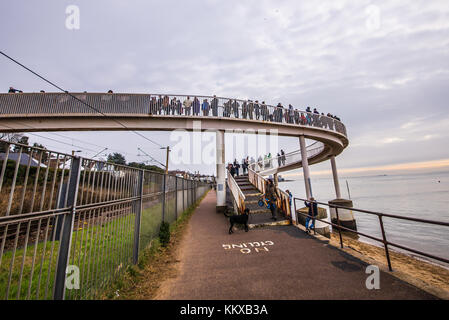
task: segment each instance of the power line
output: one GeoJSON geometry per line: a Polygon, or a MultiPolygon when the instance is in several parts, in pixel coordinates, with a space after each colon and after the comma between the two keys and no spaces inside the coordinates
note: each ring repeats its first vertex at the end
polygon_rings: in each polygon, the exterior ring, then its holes
{"type": "Polygon", "coordinates": [[[142,134],[134,130],[129,129],[128,127],[119,121],[115,119],[108,116],[96,108],[78,98],[72,94],[52,82],[24,65],[18,61],[6,54],[2,51],[0,51],[0,53],[8,59],[12,61],[20,66],[38,77],[52,86],[65,93],[74,99],[80,102],[89,108],[106,117],[115,122],[124,128],[145,139],[160,147],[163,147],[160,144],[148,138],[142,134]]]}

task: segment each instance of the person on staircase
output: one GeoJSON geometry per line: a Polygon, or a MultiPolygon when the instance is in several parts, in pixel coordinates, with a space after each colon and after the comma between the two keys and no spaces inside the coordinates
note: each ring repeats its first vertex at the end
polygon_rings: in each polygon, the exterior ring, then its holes
{"type": "Polygon", "coordinates": [[[276,217],[276,213],[277,207],[276,203],[277,199],[278,196],[277,191],[272,179],[268,179],[267,188],[266,187],[265,198],[267,199],[270,206],[271,215],[272,215],[271,219],[273,220],[277,220],[276,217]]]}

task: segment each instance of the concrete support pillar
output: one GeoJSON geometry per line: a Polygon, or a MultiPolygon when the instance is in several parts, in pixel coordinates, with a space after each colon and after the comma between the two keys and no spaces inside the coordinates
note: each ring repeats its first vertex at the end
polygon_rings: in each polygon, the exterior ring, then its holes
{"type": "Polygon", "coordinates": [[[299,138],[301,154],[302,163],[304,179],[305,183],[306,196],[308,200],[312,196],[310,182],[310,176],[308,163],[306,146],[305,142],[305,138],[304,136],[300,136],[299,138]]]}
{"type": "Polygon", "coordinates": [[[226,209],[226,186],[225,181],[226,177],[225,158],[225,132],[222,130],[218,130],[216,133],[216,165],[217,177],[216,181],[217,185],[217,196],[216,211],[220,213],[224,212],[226,209]]]}
{"type": "Polygon", "coordinates": [[[341,199],[340,185],[339,184],[338,175],[336,165],[335,156],[332,155],[330,159],[331,163],[333,178],[335,188],[336,196],[337,199],[341,199]]]}

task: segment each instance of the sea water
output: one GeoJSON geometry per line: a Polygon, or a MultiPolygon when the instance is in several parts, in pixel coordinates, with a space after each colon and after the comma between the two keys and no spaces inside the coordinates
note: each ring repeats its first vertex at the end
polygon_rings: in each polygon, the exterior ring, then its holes
{"type": "MultiPolygon", "coordinates": [[[[339,177],[342,198],[349,199],[349,195],[355,208],[391,214],[445,222],[449,222],[449,171],[428,173],[384,175],[351,177],[339,177]],[[349,187],[349,194],[347,188],[346,180],[349,187]]],[[[387,240],[402,245],[421,251],[449,259],[449,226],[439,226],[384,217],[383,219],[387,240]]],[[[312,173],[311,183],[313,196],[317,201],[326,202],[335,198],[335,190],[332,178],[313,177],[312,173]]],[[[382,238],[378,216],[353,211],[356,219],[358,231],[377,237],[382,238]]],[[[282,190],[288,189],[293,193],[294,197],[305,198],[305,190],[304,181],[301,176],[298,180],[280,182],[279,185],[282,190]]],[[[361,241],[380,246],[383,244],[365,237],[360,237],[361,241]]],[[[297,209],[304,206],[302,201],[296,201],[297,209]]],[[[330,214],[328,209],[328,220],[330,220],[330,214]]],[[[393,247],[393,250],[402,251],[393,247]]]]}

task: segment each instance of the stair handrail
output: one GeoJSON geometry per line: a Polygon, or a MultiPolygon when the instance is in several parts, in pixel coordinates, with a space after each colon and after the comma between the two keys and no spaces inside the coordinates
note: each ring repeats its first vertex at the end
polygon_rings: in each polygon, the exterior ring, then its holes
{"type": "MultiPolygon", "coordinates": [[[[281,210],[292,223],[296,223],[296,219],[295,214],[291,209],[291,198],[289,194],[282,190],[277,186],[275,186],[278,196],[276,203],[278,210],[281,210]]],[[[265,194],[266,187],[268,182],[268,180],[261,175],[250,168],[248,168],[248,176],[250,183],[254,186],[263,194],[265,194]]]]}
{"type": "Polygon", "coordinates": [[[240,214],[244,212],[245,208],[245,200],[246,198],[244,194],[228,169],[227,172],[227,183],[232,195],[235,202],[238,208],[238,213],[240,214]]]}
{"type": "MultiPolygon", "coordinates": [[[[296,150],[291,152],[287,153],[283,156],[275,157],[252,162],[248,166],[254,170],[254,171],[262,173],[262,172],[289,166],[295,163],[302,161],[301,154],[301,150],[296,150]],[[286,157],[284,161],[282,161],[282,157],[286,157]]],[[[323,151],[325,145],[321,142],[317,141],[307,147],[307,157],[308,159],[312,158],[323,151]]]]}

